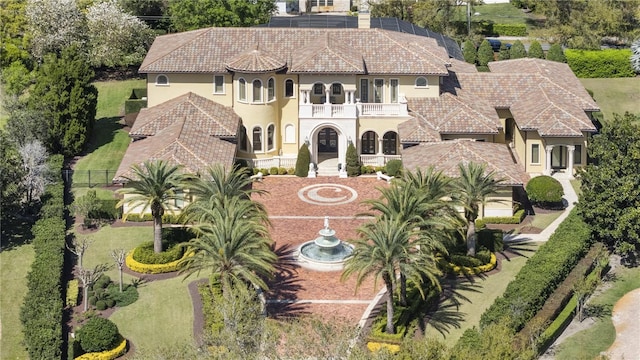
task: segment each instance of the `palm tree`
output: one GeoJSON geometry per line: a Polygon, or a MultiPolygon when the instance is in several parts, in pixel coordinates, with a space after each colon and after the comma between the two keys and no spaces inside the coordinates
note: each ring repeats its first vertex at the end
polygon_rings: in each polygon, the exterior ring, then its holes
{"type": "MultiPolygon", "coordinates": [[[[183,213],[183,219],[184,223],[193,221],[198,222],[198,219],[201,215],[206,214],[206,209],[211,209],[213,200],[225,197],[238,197],[246,199],[250,199],[252,194],[256,194],[261,195],[266,194],[265,190],[251,188],[253,180],[249,177],[246,168],[235,166],[229,171],[223,165],[217,164],[207,169],[206,174],[202,177],[192,177],[185,185],[189,193],[194,199],[185,209],[183,213]]],[[[262,204],[254,201],[254,204],[260,212],[267,213],[262,204]]]]}
{"type": "Polygon", "coordinates": [[[181,174],[181,166],[170,165],[166,162],[161,160],[153,161],[148,160],[141,165],[136,165],[132,166],[133,176],[124,178],[127,180],[127,187],[119,190],[118,193],[123,194],[124,198],[117,203],[116,207],[127,205],[128,209],[123,216],[123,221],[126,221],[127,216],[132,212],[139,212],[142,214],[150,209],[154,223],[154,251],[158,253],[162,252],[162,217],[166,212],[173,213],[175,209],[175,201],[183,199],[183,194],[178,190],[182,183],[187,179],[187,175],[181,174]]]}
{"type": "Polygon", "coordinates": [[[476,237],[475,220],[479,217],[480,205],[485,206],[488,202],[497,201],[490,199],[490,196],[496,194],[502,179],[496,179],[495,172],[492,171],[486,174],[484,165],[473,163],[471,162],[465,165],[460,162],[459,166],[460,177],[453,183],[456,191],[455,196],[455,201],[464,208],[464,217],[467,223],[466,239],[467,247],[467,254],[470,256],[475,256],[476,246],[476,237]]]}
{"type": "Polygon", "coordinates": [[[404,255],[405,249],[403,245],[409,241],[409,226],[407,222],[402,223],[385,219],[379,219],[378,221],[367,224],[357,229],[361,239],[354,241],[354,250],[351,257],[346,261],[344,270],[341,278],[344,280],[353,274],[357,273],[356,290],[369,275],[374,275],[375,285],[380,277],[385,284],[387,295],[386,305],[387,309],[387,316],[386,333],[395,334],[395,327],[393,322],[394,314],[393,298],[396,273],[399,269],[399,262],[404,255]]]}
{"type": "Polygon", "coordinates": [[[222,288],[223,295],[230,295],[232,290],[241,284],[250,284],[263,289],[268,289],[267,283],[262,279],[270,277],[275,270],[274,264],[278,258],[271,248],[271,241],[265,220],[266,216],[256,216],[256,207],[252,201],[238,197],[224,197],[213,200],[211,209],[202,209],[203,216],[208,222],[195,225],[194,229],[199,235],[188,243],[187,255],[181,261],[181,274],[186,274],[185,278],[193,274],[205,270],[211,271],[211,274],[217,276],[222,288]]]}

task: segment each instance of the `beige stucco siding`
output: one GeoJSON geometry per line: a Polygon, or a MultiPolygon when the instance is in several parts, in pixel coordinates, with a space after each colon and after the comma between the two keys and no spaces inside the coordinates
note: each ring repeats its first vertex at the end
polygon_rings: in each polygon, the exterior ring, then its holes
{"type": "Polygon", "coordinates": [[[545,145],[545,141],[540,137],[536,131],[527,131],[526,134],[525,163],[526,167],[525,168],[526,172],[531,173],[542,173],[544,169],[546,158],[545,145]],[[539,154],[539,162],[533,162],[532,149],[534,144],[538,144],[539,154]]]}
{"type": "Polygon", "coordinates": [[[512,187],[502,187],[494,196],[490,197],[484,209],[483,213],[483,217],[504,216],[513,216],[513,191],[512,187]]]}
{"type": "Polygon", "coordinates": [[[232,79],[230,74],[179,74],[175,73],[159,74],[151,73],[147,75],[147,84],[148,108],[167,101],[181,95],[191,92],[226,106],[233,106],[233,98],[232,79]],[[220,75],[224,76],[224,94],[214,94],[214,75],[220,75]],[[159,75],[163,75],[167,77],[168,81],[167,85],[157,85],[156,80],[159,75]]]}

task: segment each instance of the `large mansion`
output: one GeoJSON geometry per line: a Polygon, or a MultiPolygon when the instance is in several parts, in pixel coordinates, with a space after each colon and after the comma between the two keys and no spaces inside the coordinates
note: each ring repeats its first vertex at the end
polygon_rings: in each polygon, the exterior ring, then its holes
{"type": "MultiPolygon", "coordinates": [[[[490,72],[478,73],[475,67],[462,61],[434,37],[369,27],[370,21],[363,17],[358,28],[297,28],[291,27],[209,28],[157,37],[138,71],[147,75],[148,108],[141,111],[130,133],[133,140],[116,175],[115,182],[129,174],[130,166],[151,158],[179,163],[195,173],[214,163],[231,164],[240,158],[257,168],[294,167],[299,148],[307,143],[313,164],[321,164],[328,159],[343,165],[348,144],[353,142],[364,165],[383,165],[391,159],[402,158],[405,169],[433,166],[455,175],[455,165],[461,161],[481,162],[505,179],[505,185],[523,187],[531,176],[561,171],[571,176],[576,168],[586,163],[586,138],[596,130],[591,113],[600,109],[566,64],[536,59],[520,59],[488,63],[490,72]]],[[[511,214],[510,205],[489,215],[511,214]]],[[[323,167],[319,166],[318,175],[323,175],[323,167]]],[[[333,167],[324,174],[334,174],[333,167]]]]}

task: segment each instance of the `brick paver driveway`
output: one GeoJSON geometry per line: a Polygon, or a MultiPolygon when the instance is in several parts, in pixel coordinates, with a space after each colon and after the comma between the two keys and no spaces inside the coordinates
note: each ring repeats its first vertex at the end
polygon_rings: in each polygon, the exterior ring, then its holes
{"type": "Polygon", "coordinates": [[[355,277],[341,281],[341,271],[326,272],[310,270],[297,266],[290,256],[302,243],[317,238],[319,230],[323,227],[324,217],[329,216],[331,228],[335,230],[338,238],[348,241],[356,237],[356,228],[369,219],[356,216],[367,211],[367,207],[362,204],[362,200],[379,197],[380,193],[376,188],[388,186],[384,181],[379,181],[374,177],[363,177],[344,179],[330,177],[308,178],[286,177],[275,177],[271,176],[256,184],[255,188],[267,190],[270,194],[254,198],[266,206],[272,225],[271,234],[280,255],[280,270],[276,278],[270,285],[271,291],[266,295],[271,316],[294,316],[302,314],[318,314],[325,318],[342,318],[354,325],[358,323],[369,304],[383,286],[380,281],[374,289],[373,279],[367,279],[355,293],[355,277]]]}

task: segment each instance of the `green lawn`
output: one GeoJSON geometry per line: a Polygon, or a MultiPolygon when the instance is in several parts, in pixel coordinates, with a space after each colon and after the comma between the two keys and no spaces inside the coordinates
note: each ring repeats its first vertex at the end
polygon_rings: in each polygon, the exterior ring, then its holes
{"type": "Polygon", "coordinates": [[[21,343],[23,339],[22,326],[19,318],[20,308],[23,302],[23,299],[27,292],[26,277],[34,258],[34,250],[32,245],[28,244],[14,247],[9,250],[3,250],[0,254],[0,271],[1,275],[0,284],[0,313],[1,325],[0,348],[0,359],[27,359],[28,355],[24,347],[21,343]]]}
{"type": "Polygon", "coordinates": [[[600,107],[604,116],[604,121],[612,121],[614,113],[623,114],[627,111],[638,114],[640,113],[640,107],[637,105],[640,104],[640,77],[633,78],[587,78],[579,79],[586,89],[591,90],[596,101],[600,107]]]}
{"type": "Polygon", "coordinates": [[[473,21],[487,20],[496,23],[508,24],[519,23],[523,23],[530,26],[534,23],[530,20],[534,18],[530,13],[528,14],[508,3],[502,4],[490,4],[473,6],[473,12],[479,13],[479,15],[473,15],[473,21]]]}
{"type": "Polygon", "coordinates": [[[600,309],[602,315],[595,324],[587,329],[577,333],[564,341],[560,346],[556,355],[556,359],[561,360],[595,359],[602,351],[606,351],[613,343],[616,337],[615,328],[611,320],[611,311],[615,303],[627,293],[635,289],[640,288],[640,268],[635,268],[625,268],[616,270],[616,279],[612,282],[612,287],[603,292],[592,299],[589,305],[591,308],[600,309]]]}
{"type": "Polygon", "coordinates": [[[145,88],[145,80],[128,80],[124,81],[111,81],[94,83],[99,90],[96,122],[85,156],[77,162],[75,167],[74,184],[84,184],[90,182],[85,170],[103,170],[92,174],[94,181],[98,178],[103,181],[110,178],[119,165],[130,142],[128,135],[123,129],[120,118],[124,113],[124,102],[130,95],[132,88],[145,88]],[[104,170],[111,171],[105,175],[104,170]]]}
{"type": "Polygon", "coordinates": [[[434,317],[441,320],[429,322],[426,332],[427,336],[444,337],[444,342],[449,346],[453,346],[465,330],[479,325],[481,315],[494,301],[497,297],[503,294],[507,286],[514,278],[540,244],[536,243],[518,245],[520,250],[527,257],[510,255],[510,261],[502,260],[500,271],[484,278],[474,278],[474,283],[462,282],[468,288],[458,290],[460,304],[458,308],[449,299],[436,311],[434,317]],[[433,326],[450,323],[448,329],[442,334],[433,326]]]}
{"type": "MultiPolygon", "coordinates": [[[[181,276],[170,279],[139,284],[139,299],[135,303],[117,310],[110,318],[118,327],[121,334],[134,343],[137,349],[165,347],[174,344],[192,343],[193,319],[193,308],[187,287],[190,282],[198,278],[193,276],[184,282],[181,276]]],[[[115,228],[109,226],[89,235],[81,235],[93,240],[83,260],[85,267],[92,267],[100,263],[115,264],[109,253],[114,249],[122,248],[128,251],[145,241],[151,241],[153,237],[152,227],[148,226],[119,227],[115,228]]],[[[115,281],[118,277],[118,270],[114,267],[107,274],[115,281]]],[[[134,277],[125,274],[124,283],[130,283],[134,277]]]]}

